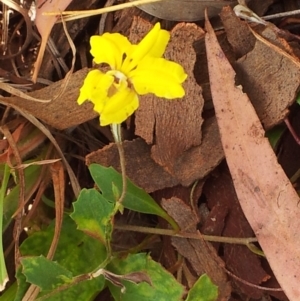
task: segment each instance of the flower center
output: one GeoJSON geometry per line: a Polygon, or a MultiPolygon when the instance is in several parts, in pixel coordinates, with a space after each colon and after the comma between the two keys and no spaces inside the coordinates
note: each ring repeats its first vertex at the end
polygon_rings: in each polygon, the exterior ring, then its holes
{"type": "Polygon", "coordinates": [[[121,72],[117,70],[111,70],[107,72],[107,74],[112,75],[115,77],[115,82],[118,83],[123,82],[127,82],[127,78],[126,75],[121,72]]]}
{"type": "Polygon", "coordinates": [[[131,86],[126,75],[123,73],[117,70],[109,70],[111,71],[107,71],[106,74],[114,76],[114,82],[109,89],[108,94],[108,96],[111,96],[120,91],[126,89],[126,88],[131,86]]]}

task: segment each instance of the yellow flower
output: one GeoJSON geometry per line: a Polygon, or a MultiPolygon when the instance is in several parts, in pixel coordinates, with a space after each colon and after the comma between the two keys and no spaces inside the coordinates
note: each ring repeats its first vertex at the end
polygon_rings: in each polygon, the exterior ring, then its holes
{"type": "Polygon", "coordinates": [[[148,93],[152,93],[159,97],[163,97],[168,99],[181,98],[186,94],[181,84],[187,79],[187,75],[181,65],[167,60],[162,57],[170,38],[170,33],[160,28],[160,23],[157,23],[152,29],[142,40],[138,45],[132,45],[125,36],[117,33],[105,33],[100,36],[92,36],[90,41],[91,47],[91,53],[96,64],[109,64],[110,70],[105,73],[97,69],[93,70],[89,72],[80,91],[78,102],[80,104],[87,100],[91,101],[94,105],[94,110],[100,114],[100,124],[103,126],[110,124],[120,123],[126,120],[128,116],[132,115],[139,105],[138,95],[143,95],[148,93]]]}

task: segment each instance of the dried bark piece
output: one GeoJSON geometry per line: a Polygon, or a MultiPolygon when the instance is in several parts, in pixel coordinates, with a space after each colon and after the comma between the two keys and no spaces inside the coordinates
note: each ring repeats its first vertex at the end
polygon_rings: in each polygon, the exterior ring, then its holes
{"type": "MultiPolygon", "coordinates": [[[[130,36],[131,27],[133,20],[137,18],[141,18],[150,22],[154,21],[155,18],[141,10],[137,7],[132,7],[126,9],[120,10],[113,13],[114,15],[114,25],[111,32],[121,33],[122,34],[126,36],[130,36]]],[[[141,37],[136,37],[132,36],[132,42],[138,42],[141,37]]],[[[144,32],[145,35],[148,32],[144,32]]]]}
{"type": "MultiPolygon", "coordinates": [[[[293,35],[292,34],[288,34],[288,32],[280,29],[275,26],[274,24],[270,23],[269,24],[269,25],[258,31],[257,30],[257,34],[261,35],[263,38],[267,40],[272,44],[278,47],[284,51],[285,52],[289,54],[290,54],[297,62],[298,58],[294,53],[294,51],[287,41],[288,40],[293,39],[293,35]]],[[[256,32],[255,30],[254,35],[254,37],[256,32]]],[[[299,51],[299,46],[298,49],[299,51]]]]}
{"type": "Polygon", "coordinates": [[[233,50],[237,58],[239,58],[245,55],[254,48],[256,40],[252,33],[250,31],[247,23],[241,21],[235,14],[233,10],[229,7],[224,7],[221,12],[220,17],[224,26],[226,32],[226,36],[228,41],[232,47],[233,50]]]}
{"type": "MultiPolygon", "coordinates": [[[[89,71],[85,68],[71,75],[68,85],[63,94],[58,98],[48,103],[35,102],[17,97],[0,97],[0,103],[14,108],[19,111],[24,111],[43,121],[54,128],[62,130],[80,124],[97,116],[97,115],[93,110],[93,105],[88,102],[80,106],[78,105],[76,101],[79,95],[79,90],[83,83],[84,79],[89,71]]],[[[40,90],[28,93],[28,95],[40,99],[49,99],[59,93],[63,80],[62,80],[51,84],[51,85],[40,90]]]]}
{"type": "MultiPolygon", "coordinates": [[[[202,189],[204,182],[199,181],[194,190],[192,196],[192,201],[191,198],[191,187],[184,187],[180,185],[170,188],[166,188],[162,190],[157,191],[151,194],[151,195],[156,202],[160,204],[163,199],[168,199],[174,197],[178,198],[182,200],[187,204],[191,205],[192,211],[198,216],[198,210],[197,203],[202,193],[202,189]]],[[[177,252],[172,245],[171,238],[170,236],[162,236],[163,249],[160,256],[162,261],[161,262],[164,267],[169,268],[175,267],[178,262],[178,256],[177,252]]],[[[161,228],[165,228],[169,226],[167,222],[163,219],[159,219],[159,224],[161,228]]]]}
{"type": "MultiPolygon", "coordinates": [[[[203,131],[203,143],[199,146],[193,148],[185,153],[176,161],[174,169],[175,177],[170,174],[166,171],[151,158],[151,146],[147,144],[141,139],[137,139],[133,141],[125,141],[123,145],[125,150],[127,175],[133,182],[148,192],[148,193],[168,187],[172,187],[179,184],[186,186],[191,185],[195,180],[204,178],[209,173],[223,160],[224,154],[215,117],[204,122],[203,131]]],[[[86,156],[86,164],[97,163],[107,166],[112,166],[120,171],[119,161],[119,157],[116,146],[113,143],[103,148],[92,153],[86,156]]]]}
{"type": "MultiPolygon", "coordinates": [[[[178,180],[173,177],[164,170],[164,169],[151,159],[150,154],[151,146],[147,145],[142,139],[139,138],[132,141],[125,141],[123,144],[125,154],[126,168],[126,174],[134,183],[149,193],[167,187],[172,187],[178,184],[178,180]]],[[[93,163],[97,163],[106,166],[112,166],[120,172],[120,160],[116,144],[112,143],[109,145],[86,156],[86,164],[89,165],[93,163]]]]}
{"type": "Polygon", "coordinates": [[[181,155],[176,161],[174,165],[174,174],[179,181],[182,185],[187,186],[191,185],[195,180],[204,178],[208,174],[224,159],[224,155],[223,148],[221,142],[217,123],[215,118],[211,118],[204,122],[203,129],[203,140],[201,145],[192,148],[181,155]]]}
{"type": "MultiPolygon", "coordinates": [[[[212,95],[227,163],[231,174],[237,195],[243,211],[255,234],[279,283],[290,300],[300,300],[299,284],[300,274],[299,264],[300,260],[300,249],[299,230],[300,226],[299,197],[279,164],[275,155],[265,135],[263,128],[248,97],[235,84],[235,73],[218,44],[215,34],[208,20],[206,20],[206,45],[212,95]]],[[[262,47],[268,43],[256,43],[256,47],[262,47]]],[[[285,58],[289,55],[281,57],[283,65],[285,58]]],[[[274,74],[269,74],[268,81],[274,74]]],[[[273,51],[269,46],[269,53],[273,51]]],[[[270,56],[264,58],[270,60],[270,56]]],[[[252,60],[256,59],[252,55],[252,60]]]]}
{"type": "MultiPolygon", "coordinates": [[[[207,217],[207,221],[201,229],[204,234],[222,235],[228,237],[252,237],[254,234],[242,211],[236,195],[232,181],[228,170],[223,167],[221,173],[216,177],[209,179],[204,186],[204,193],[207,198],[207,204],[211,211],[210,215],[207,217]],[[226,211],[226,223],[223,219],[219,219],[215,216],[211,216],[221,207],[225,213],[226,211]],[[218,224],[224,225],[221,233],[215,233],[207,232],[213,223],[214,228],[219,228],[218,224]]],[[[224,259],[227,269],[234,273],[238,277],[253,284],[258,285],[263,284],[270,277],[261,266],[260,258],[249,250],[246,246],[228,244],[224,244],[224,259]]],[[[249,297],[256,299],[260,299],[263,295],[265,291],[243,284],[242,282],[234,280],[236,287],[249,297]]]]}
{"type": "Polygon", "coordinates": [[[288,107],[294,102],[298,89],[300,81],[300,62],[293,61],[291,56],[280,53],[281,49],[275,46],[270,47],[266,40],[262,41],[258,40],[255,45],[254,49],[246,55],[237,61],[236,69],[238,77],[243,86],[243,90],[247,93],[253,104],[261,121],[266,129],[270,128],[281,122],[285,118],[288,113],[288,107]]]}
{"type": "MultiPolygon", "coordinates": [[[[220,15],[223,24],[225,29],[227,38],[233,50],[238,58],[245,55],[253,49],[257,39],[256,38],[251,29],[245,21],[241,21],[235,14],[233,10],[229,7],[224,7],[220,15]]],[[[288,32],[280,29],[276,27],[273,23],[268,23],[268,26],[261,25],[257,25],[254,27],[256,32],[257,32],[267,40],[271,43],[277,46],[292,56],[297,57],[293,53],[293,49],[286,40],[295,40],[295,36],[288,32]]],[[[226,52],[222,46],[223,51],[226,52]]]]}
{"type": "Polygon", "coordinates": [[[287,115],[289,106],[294,102],[298,89],[300,81],[300,60],[293,54],[293,50],[289,45],[280,35],[280,30],[271,24],[269,27],[260,27],[261,35],[255,32],[247,25],[236,17],[229,7],[223,9],[221,16],[227,33],[228,40],[239,59],[234,66],[237,76],[238,83],[242,85],[244,92],[246,92],[251,100],[261,121],[266,129],[268,129],[281,122],[287,115]]]}
{"type": "MultiPolygon", "coordinates": [[[[167,170],[172,173],[174,162],[185,151],[194,146],[200,145],[201,141],[201,126],[203,121],[201,115],[204,101],[201,92],[201,87],[197,85],[193,75],[193,71],[196,58],[195,52],[193,48],[193,43],[202,37],[204,33],[202,29],[193,24],[188,24],[180,23],[171,32],[171,39],[165,53],[166,58],[180,63],[188,74],[188,78],[184,85],[186,96],[180,100],[170,100],[161,99],[151,95],[141,97],[140,102],[140,106],[136,114],[136,134],[142,137],[149,144],[154,142],[152,149],[152,158],[167,170]]],[[[131,30],[130,38],[135,41],[142,37],[145,32],[148,32],[150,25],[135,18],[131,30]]]]}
{"type": "MultiPolygon", "coordinates": [[[[199,276],[206,272],[216,286],[218,286],[219,294],[217,300],[228,300],[231,293],[231,287],[224,270],[223,269],[224,264],[220,258],[219,258],[211,245],[203,240],[184,239],[182,238],[172,237],[172,243],[179,253],[187,259],[197,274],[199,276]]],[[[172,198],[162,200],[162,207],[167,211],[169,215],[173,217],[180,227],[181,230],[187,232],[196,233],[197,229],[198,217],[193,213],[192,209],[179,198],[174,197],[172,198]]],[[[202,237],[200,233],[198,237],[202,237]]]]}

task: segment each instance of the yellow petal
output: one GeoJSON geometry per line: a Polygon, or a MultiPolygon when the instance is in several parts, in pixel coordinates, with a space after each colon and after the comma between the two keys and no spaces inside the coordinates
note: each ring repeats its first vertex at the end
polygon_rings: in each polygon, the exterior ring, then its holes
{"type": "Polygon", "coordinates": [[[106,33],[100,36],[92,36],[90,40],[91,48],[91,53],[94,58],[95,63],[99,64],[102,63],[106,63],[113,69],[120,69],[122,64],[123,59],[123,55],[130,50],[131,44],[126,37],[118,33],[106,33]]]}
{"type": "Polygon", "coordinates": [[[155,25],[149,32],[141,41],[139,44],[131,48],[132,52],[128,54],[123,64],[121,71],[126,74],[127,74],[138,65],[141,60],[146,56],[161,57],[163,54],[170,38],[170,33],[165,30],[160,29],[160,23],[156,23],[155,25]]]}
{"type": "Polygon", "coordinates": [[[100,115],[101,115],[106,104],[109,99],[107,96],[102,98],[101,97],[101,101],[100,99],[97,101],[93,102],[94,105],[93,110],[99,114],[100,115]]]}
{"type": "Polygon", "coordinates": [[[104,107],[100,116],[100,122],[101,126],[103,126],[114,123],[121,123],[127,119],[131,115],[132,115],[139,105],[138,95],[132,89],[126,88],[119,91],[109,98],[106,103],[104,107]]]}
{"type": "Polygon", "coordinates": [[[152,93],[159,97],[163,97],[169,99],[180,98],[184,96],[185,92],[181,84],[186,80],[187,76],[182,66],[174,62],[168,61],[166,59],[160,58],[146,57],[131,74],[133,75],[130,79],[135,89],[138,94],[143,95],[148,93],[152,93]]]}
{"type": "Polygon", "coordinates": [[[164,30],[160,30],[155,40],[155,42],[148,53],[148,55],[159,58],[160,57],[162,57],[164,53],[168,43],[170,39],[170,34],[168,31],[164,30]]]}
{"type": "Polygon", "coordinates": [[[77,99],[78,104],[82,104],[84,101],[89,100],[94,103],[94,105],[98,104],[98,111],[100,114],[101,103],[102,105],[107,96],[108,92],[114,81],[114,77],[103,73],[99,70],[93,70],[89,72],[84,81],[84,83],[80,90],[80,94],[78,100],[77,99]]]}

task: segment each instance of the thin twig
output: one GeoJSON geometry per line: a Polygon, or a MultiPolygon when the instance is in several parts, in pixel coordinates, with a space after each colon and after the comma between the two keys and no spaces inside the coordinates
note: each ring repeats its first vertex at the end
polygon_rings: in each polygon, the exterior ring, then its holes
{"type": "Polygon", "coordinates": [[[274,14],[261,17],[265,20],[267,20],[279,18],[286,17],[294,15],[300,14],[300,9],[296,10],[285,12],[274,14]]]}
{"type": "Polygon", "coordinates": [[[225,237],[221,236],[206,235],[198,233],[180,232],[175,231],[170,229],[163,229],[147,227],[119,224],[115,224],[114,229],[144,233],[169,236],[184,238],[187,239],[203,239],[207,241],[224,243],[233,244],[249,245],[250,243],[257,242],[257,238],[253,237],[245,238],[225,237]]]}
{"type": "MultiPolygon", "coordinates": [[[[60,14],[64,16],[63,18],[65,22],[69,21],[98,15],[105,13],[121,10],[126,8],[130,8],[135,6],[156,2],[163,1],[161,0],[134,0],[136,1],[128,2],[108,7],[100,8],[100,9],[81,11],[71,11],[57,12],[59,11],[51,12],[44,12],[43,15],[48,16],[54,15],[58,15],[60,14]]],[[[63,22],[61,18],[57,20],[57,23],[63,22]]],[[[4,0],[7,1],[9,0],[4,0]]]]}
{"type": "Polygon", "coordinates": [[[288,118],[287,116],[285,119],[284,117],[284,121],[286,125],[292,136],[298,145],[300,145],[300,139],[295,131],[288,118]]]}

